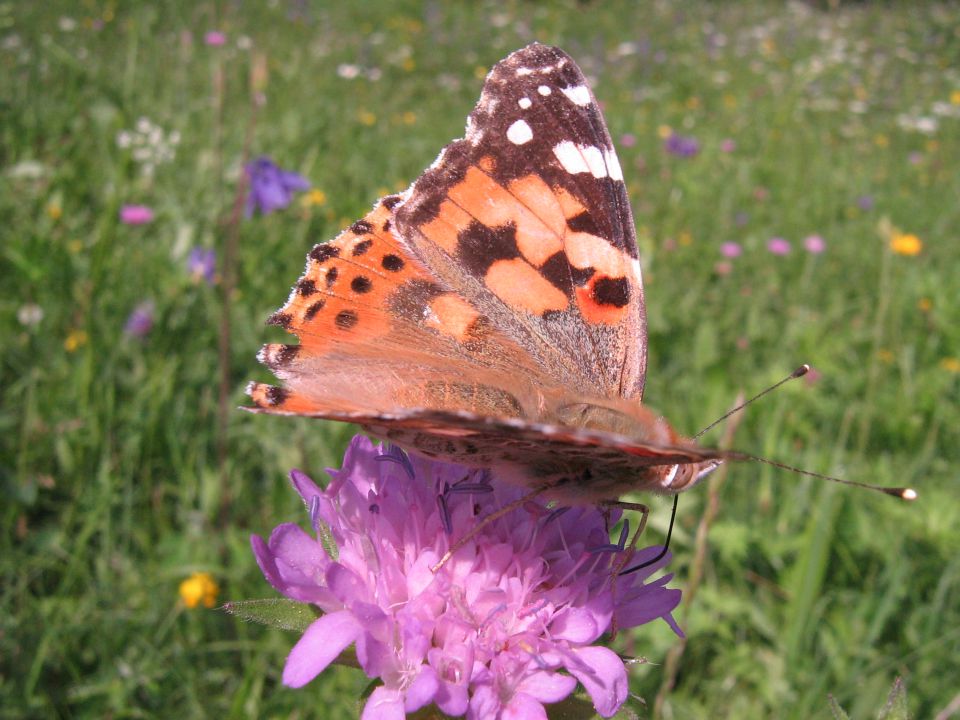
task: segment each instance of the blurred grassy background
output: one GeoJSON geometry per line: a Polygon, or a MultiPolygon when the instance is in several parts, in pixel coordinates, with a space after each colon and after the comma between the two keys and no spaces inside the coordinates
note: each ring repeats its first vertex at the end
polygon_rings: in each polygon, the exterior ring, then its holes
{"type": "MultiPolygon", "coordinates": [[[[220,600],[271,596],[252,558],[247,537],[304,514],[283,476],[294,465],[316,473],[336,463],[351,428],[230,412],[224,468],[217,461],[218,335],[223,312],[232,320],[228,383],[230,407],[242,404],[245,380],[269,378],[253,358],[260,344],[284,334],[263,324],[301,272],[305,251],[366,211],[380,193],[405,187],[463,127],[489,65],[533,39],[561,46],[576,58],[601,98],[633,199],[647,286],[651,357],[647,401],[690,434],[722,414],[739,390],[755,391],[807,361],[818,371],[747,410],[735,437],[735,447],[816,471],[920,490],[916,505],[806,479],[756,464],[732,467],[725,482],[684,495],[674,541],[676,586],[690,590],[697,527],[711,497],[717,505],[694,602],[680,614],[689,639],[674,671],[664,662],[677,641],[666,627],[652,626],[618,642],[654,663],[634,668],[632,689],[664,718],[826,718],[829,692],[856,718],[873,714],[896,675],[904,676],[914,714],[931,718],[960,688],[960,516],[957,499],[960,355],[960,10],[956,4],[851,3],[832,9],[774,2],[394,3],[221,2],[123,3],[88,1],[0,4],[0,479],[3,529],[0,550],[0,717],[350,717],[365,680],[357,670],[333,670],[301,692],[284,689],[277,678],[294,636],[181,605],[177,585],[194,571],[208,571],[220,586],[220,600]],[[240,222],[235,298],[223,306],[223,261],[245,136],[252,127],[250,149],[308,177],[316,189],[283,212],[240,222]],[[192,248],[215,249],[218,274],[210,284],[186,267],[192,248]],[[143,226],[119,222],[122,205],[146,204],[155,216],[143,226]],[[697,153],[681,158],[663,148],[671,132],[695,140],[697,153]],[[251,68],[267,99],[251,124],[251,68]],[[785,256],[768,251],[774,237],[791,243],[785,256]],[[823,238],[823,253],[804,249],[810,235],[823,238]],[[736,243],[741,255],[726,258],[722,243],[736,243]],[[151,322],[127,325],[136,308],[151,322]]],[[[655,533],[664,531],[667,504],[656,500],[655,533]]]]}

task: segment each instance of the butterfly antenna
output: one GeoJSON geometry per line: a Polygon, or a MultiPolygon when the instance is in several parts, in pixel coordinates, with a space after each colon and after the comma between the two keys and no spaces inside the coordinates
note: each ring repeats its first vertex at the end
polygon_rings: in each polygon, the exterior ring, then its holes
{"type": "Polygon", "coordinates": [[[790,381],[802,377],[808,373],[811,369],[808,364],[803,364],[788,376],[738,405],[727,412],[695,435],[692,439],[696,440],[732,415],[738,412],[755,401],[790,381]]]}
{"type": "Polygon", "coordinates": [[[918,494],[914,489],[907,487],[887,487],[840,478],[797,468],[786,464],[741,452],[730,452],[729,458],[735,460],[748,460],[762,463],[803,475],[838,483],[875,491],[907,501],[917,500],[918,494]]]}

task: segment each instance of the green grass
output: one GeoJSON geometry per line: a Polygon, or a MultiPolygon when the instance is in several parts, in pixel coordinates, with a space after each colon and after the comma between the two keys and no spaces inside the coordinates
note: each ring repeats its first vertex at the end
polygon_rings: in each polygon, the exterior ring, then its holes
{"type": "MultiPolygon", "coordinates": [[[[407,185],[461,129],[490,64],[533,39],[563,46],[596,83],[632,194],[647,285],[651,356],[647,401],[690,434],[722,414],[739,390],[756,391],[807,361],[820,371],[815,383],[796,382],[745,411],[735,447],[816,471],[882,484],[916,486],[922,498],[913,506],[753,464],[734,466],[716,494],[720,510],[709,534],[704,576],[683,622],[689,639],[661,714],[669,718],[829,718],[828,692],[855,718],[872,716],[896,676],[903,676],[914,716],[931,717],[955,696],[960,669],[960,518],[957,499],[960,428],[960,174],[960,13],[956,5],[851,3],[829,13],[776,3],[364,4],[362,12],[342,4],[83,3],[0,5],[0,518],[0,717],[349,717],[367,680],[359,672],[341,668],[296,693],[278,683],[283,660],[295,636],[178,605],[177,584],[197,569],[212,573],[225,600],[271,596],[249,550],[248,536],[303,515],[283,476],[292,465],[315,472],[336,464],[350,428],[231,412],[225,468],[217,462],[219,288],[192,281],[185,271],[185,254],[194,244],[217,248],[221,265],[238,169],[251,116],[250,58],[261,54],[269,71],[250,149],[309,177],[328,202],[241,222],[229,374],[232,406],[242,405],[245,380],[269,376],[253,359],[258,346],[283,334],[263,325],[301,271],[305,251],[363,213],[381,192],[407,185]],[[174,158],[148,179],[115,137],[142,116],[182,137],[174,158]],[[658,133],[663,125],[699,139],[702,152],[689,160],[665,154],[658,133]],[[924,241],[918,256],[893,255],[879,229],[883,219],[924,241]],[[124,334],[126,316],[145,299],[156,303],[154,329],[142,341],[124,334]],[[157,219],[139,228],[118,223],[119,206],[136,201],[155,208],[157,219]],[[727,274],[716,267],[725,240],[744,246],[727,274]],[[341,62],[376,71],[380,79],[338,77],[341,62]],[[824,236],[828,250],[814,257],[801,248],[810,233],[824,236]],[[938,121],[929,135],[903,126],[919,115],[938,121]],[[765,251],[775,235],[794,244],[785,258],[765,251]],[[224,30],[227,46],[206,47],[207,29],[224,30]],[[17,319],[34,304],[44,315],[35,325],[17,319]]],[[[665,677],[664,658],[677,641],[666,627],[652,626],[618,642],[655,663],[633,669],[632,689],[652,707],[665,677]]],[[[709,487],[684,495],[675,540],[675,587],[685,588],[709,487]]],[[[656,501],[655,533],[664,530],[667,504],[656,501]]]]}

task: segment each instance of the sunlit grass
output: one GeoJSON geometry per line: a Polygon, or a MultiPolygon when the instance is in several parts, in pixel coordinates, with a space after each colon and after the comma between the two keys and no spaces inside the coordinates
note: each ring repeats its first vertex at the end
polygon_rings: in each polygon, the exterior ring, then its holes
{"type": "MultiPolygon", "coordinates": [[[[563,46],[595,81],[631,192],[647,284],[651,360],[646,401],[693,434],[727,410],[739,390],[757,391],[806,361],[818,371],[745,411],[734,446],[818,472],[920,490],[915,505],[804,479],[756,464],[733,467],[719,494],[704,576],[685,626],[689,639],[664,710],[676,717],[825,717],[828,692],[855,718],[874,714],[896,675],[903,675],[916,716],[932,716],[952,699],[960,671],[960,543],[957,490],[960,365],[959,293],[960,161],[960,16],[954,6],[850,4],[830,13],[772,3],[503,5],[331,4],[86,4],[7,4],[0,9],[0,446],[4,534],[0,551],[0,706],[14,715],[311,716],[319,706],[350,716],[366,681],[357,671],[341,670],[296,693],[279,686],[279,671],[293,637],[180,604],[178,587],[195,572],[210,573],[224,599],[269,596],[249,549],[248,536],[301,516],[283,477],[292,465],[315,473],[336,464],[350,428],[231,413],[226,468],[217,467],[217,422],[222,274],[210,285],[187,266],[192,247],[216,249],[219,272],[251,109],[251,81],[264,90],[250,149],[308,177],[320,194],[281,213],[242,222],[232,319],[231,404],[242,405],[245,381],[269,377],[253,358],[260,344],[284,334],[262,325],[302,270],[305,251],[363,213],[380,194],[405,187],[462,128],[489,65],[533,39],[563,46]],[[119,138],[142,119],[161,129],[172,153],[138,158],[119,138]],[[671,131],[698,141],[692,158],[665,153],[663,139],[671,131]],[[152,302],[152,326],[142,335],[124,330],[131,312],[152,302]],[[119,220],[126,204],[152,208],[152,221],[134,226],[119,220]],[[773,237],[790,242],[785,256],[768,251],[773,237]],[[823,253],[804,249],[810,235],[823,237],[823,253]],[[223,31],[225,45],[205,44],[208,30],[223,31]],[[742,254],[724,258],[724,242],[737,242],[742,254]]],[[[685,495],[675,537],[677,586],[683,588],[708,490],[685,495]]],[[[659,664],[676,639],[655,627],[622,647],[659,664]]],[[[633,690],[652,706],[665,676],[660,665],[635,668],[633,690]]],[[[668,515],[662,511],[651,522],[662,533],[668,515]]]]}

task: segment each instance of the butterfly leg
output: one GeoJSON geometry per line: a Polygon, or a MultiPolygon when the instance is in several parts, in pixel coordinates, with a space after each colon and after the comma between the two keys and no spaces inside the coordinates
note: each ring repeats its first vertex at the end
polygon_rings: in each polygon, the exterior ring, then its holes
{"type": "MultiPolygon", "coordinates": [[[[637,529],[633,534],[628,544],[624,546],[621,557],[615,564],[611,576],[611,593],[615,598],[617,579],[632,556],[637,543],[645,528],[650,511],[649,507],[640,503],[633,503],[617,500],[600,502],[606,513],[613,508],[634,511],[640,513],[640,519],[637,529]]],[[[615,637],[617,632],[615,617],[611,624],[611,638],[615,637]]]]}
{"type": "Polygon", "coordinates": [[[533,491],[502,507],[481,520],[465,535],[455,542],[431,569],[434,574],[438,572],[454,554],[479,533],[481,529],[513,511],[547,490],[546,486],[533,491]]]}

